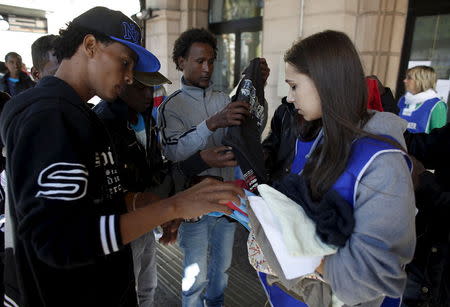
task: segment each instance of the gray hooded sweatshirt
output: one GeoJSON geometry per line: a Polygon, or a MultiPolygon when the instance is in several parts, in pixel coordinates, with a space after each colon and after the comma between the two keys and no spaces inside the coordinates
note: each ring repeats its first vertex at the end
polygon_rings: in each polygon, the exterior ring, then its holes
{"type": "MultiPolygon", "coordinates": [[[[216,113],[220,111],[230,102],[230,98],[224,93],[219,91],[213,90],[212,85],[205,89],[186,85],[182,77],[181,84],[181,88],[166,98],[164,102],[159,106],[158,126],[164,154],[169,160],[176,161],[181,161],[186,159],[198,151],[209,148],[222,145],[222,139],[226,133],[226,128],[219,128],[214,132],[209,130],[206,124],[206,120],[216,113]]],[[[207,170],[200,175],[210,175],[219,176],[226,180],[230,180],[234,179],[234,168],[230,167],[226,168],[213,168],[207,170]]]]}
{"type": "MultiPolygon", "coordinates": [[[[336,254],[325,257],[324,268],[324,278],[331,286],[337,297],[348,306],[380,306],[385,296],[394,297],[401,297],[406,283],[405,265],[411,261],[414,253],[415,245],[415,201],[410,171],[403,155],[399,153],[389,152],[376,157],[364,173],[359,183],[356,193],[356,201],[354,205],[355,229],[344,247],[340,248],[336,254]]],[[[407,123],[394,114],[382,112],[376,112],[363,129],[369,132],[380,135],[388,135],[396,139],[406,149],[403,135],[407,123]]]]}

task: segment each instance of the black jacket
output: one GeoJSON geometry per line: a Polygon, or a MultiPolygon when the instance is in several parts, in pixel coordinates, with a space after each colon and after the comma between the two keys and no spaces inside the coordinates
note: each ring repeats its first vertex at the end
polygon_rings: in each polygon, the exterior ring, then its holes
{"type": "Polygon", "coordinates": [[[37,86],[14,97],[5,107],[0,118],[0,132],[7,149],[8,194],[10,214],[6,221],[11,222],[12,232],[6,235],[11,237],[15,247],[7,246],[6,254],[5,291],[10,305],[14,305],[9,299],[21,306],[137,306],[131,251],[128,245],[123,247],[120,233],[119,216],[126,211],[123,192],[115,161],[115,153],[108,133],[99,118],[87,106],[67,83],[55,77],[45,77],[37,86]]]}
{"type": "Polygon", "coordinates": [[[262,143],[265,157],[265,166],[271,181],[279,179],[290,172],[291,165],[293,161],[295,150],[295,144],[298,133],[298,128],[297,116],[298,116],[292,103],[287,103],[285,96],[282,100],[282,104],[276,109],[271,121],[271,129],[268,135],[262,143]]]}
{"type": "MultiPolygon", "coordinates": [[[[102,120],[110,133],[115,146],[118,157],[120,173],[124,187],[129,191],[138,192],[150,188],[156,187],[162,184],[171,184],[173,179],[179,179],[171,177],[184,177],[179,180],[186,181],[191,177],[209,168],[209,167],[201,158],[199,151],[186,160],[174,163],[168,161],[164,161],[159,143],[158,144],[156,123],[151,115],[150,110],[142,114],[144,119],[147,140],[145,148],[138,142],[134,131],[129,127],[128,120],[128,105],[120,99],[118,99],[112,103],[102,101],[98,104],[93,109],[102,120]],[[168,175],[170,179],[167,180],[168,175]]],[[[175,187],[167,187],[169,191],[169,195],[175,193],[175,187]]]]}
{"type": "Polygon", "coordinates": [[[399,109],[396,101],[395,100],[390,88],[389,87],[385,87],[384,89],[384,93],[380,96],[383,109],[384,112],[390,112],[397,115],[399,114],[399,109]]]}
{"type": "Polygon", "coordinates": [[[437,181],[441,186],[444,191],[450,191],[450,125],[449,123],[442,127],[434,129],[428,134],[420,133],[415,134],[407,132],[405,134],[405,138],[409,153],[415,157],[424,164],[425,168],[435,170],[435,174],[437,181]]]}
{"type": "Polygon", "coordinates": [[[414,279],[419,280],[422,296],[421,300],[427,302],[433,306],[450,306],[450,196],[450,123],[441,128],[434,129],[428,134],[423,133],[417,134],[405,133],[405,139],[407,143],[409,153],[422,162],[427,169],[434,169],[436,173],[425,172],[421,174],[419,187],[416,191],[416,204],[419,210],[416,219],[417,244],[413,261],[407,268],[409,275],[414,275],[414,279]]]}
{"type": "Polygon", "coordinates": [[[246,69],[236,91],[236,95],[232,97],[232,101],[245,101],[249,103],[250,107],[250,114],[241,125],[228,127],[227,133],[222,140],[223,145],[231,146],[241,169],[249,190],[255,193],[257,185],[267,181],[264,160],[263,149],[261,145],[261,134],[267,119],[267,106],[265,102],[264,91],[264,86],[261,75],[259,58],[255,58],[250,63],[246,69]]]}
{"type": "Polygon", "coordinates": [[[127,190],[135,192],[143,191],[147,188],[161,184],[165,175],[165,166],[157,140],[157,135],[155,130],[155,126],[150,114],[143,114],[145,125],[147,145],[145,149],[137,140],[134,131],[129,127],[128,120],[128,105],[120,99],[118,99],[112,103],[102,101],[93,108],[94,112],[99,116],[107,128],[113,140],[118,157],[120,167],[122,183],[127,190]]]}
{"type": "MultiPolygon", "coordinates": [[[[31,80],[31,78],[25,73],[20,71],[19,76],[19,81],[16,83],[15,94],[16,95],[25,90],[31,88],[35,86],[35,82],[31,80]]],[[[10,75],[8,71],[0,80],[0,91],[6,92],[12,96],[11,92],[8,86],[8,82],[7,81],[10,75]]]]}

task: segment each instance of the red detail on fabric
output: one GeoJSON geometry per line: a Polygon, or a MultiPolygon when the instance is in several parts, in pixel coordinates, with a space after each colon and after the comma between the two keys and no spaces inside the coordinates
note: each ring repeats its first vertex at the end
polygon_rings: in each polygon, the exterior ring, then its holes
{"type": "Polygon", "coordinates": [[[165,97],[163,96],[158,96],[153,98],[154,103],[154,107],[158,107],[163,101],[165,97]]]}
{"type": "Polygon", "coordinates": [[[233,203],[232,202],[228,202],[227,204],[226,202],[226,206],[235,211],[237,211],[244,215],[248,217],[248,214],[243,211],[233,203]]]}
{"type": "Polygon", "coordinates": [[[381,99],[378,87],[378,83],[375,79],[367,78],[366,77],[366,82],[368,89],[368,109],[379,111],[383,112],[382,102],[381,104],[381,99]]]}
{"type": "Polygon", "coordinates": [[[231,181],[229,182],[234,184],[234,185],[243,189],[247,189],[248,191],[248,186],[246,182],[242,179],[237,179],[233,181],[231,181]]]}

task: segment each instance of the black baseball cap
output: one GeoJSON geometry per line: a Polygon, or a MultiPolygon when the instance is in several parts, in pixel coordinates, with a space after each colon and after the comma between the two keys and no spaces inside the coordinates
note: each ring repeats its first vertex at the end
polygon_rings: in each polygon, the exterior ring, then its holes
{"type": "Polygon", "coordinates": [[[172,84],[172,82],[166,77],[162,74],[158,72],[146,72],[134,71],[134,78],[141,83],[147,86],[154,86],[166,84],[172,84]]]}
{"type": "Polygon", "coordinates": [[[145,72],[157,72],[160,68],[160,62],[152,53],[140,45],[141,43],[141,30],[137,24],[121,12],[98,6],[87,11],[75,18],[72,22],[73,25],[76,25],[102,33],[108,36],[112,39],[125,45],[131,49],[137,54],[138,58],[137,62],[134,67],[134,70],[145,72]]]}

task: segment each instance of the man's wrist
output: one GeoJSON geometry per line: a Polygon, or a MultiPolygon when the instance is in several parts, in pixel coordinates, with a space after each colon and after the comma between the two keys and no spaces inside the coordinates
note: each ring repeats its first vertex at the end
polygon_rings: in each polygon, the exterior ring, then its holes
{"type": "Polygon", "coordinates": [[[217,127],[214,124],[214,120],[213,122],[212,118],[206,120],[206,124],[207,128],[211,131],[216,131],[217,127]]]}
{"type": "Polygon", "coordinates": [[[166,202],[167,200],[167,207],[170,217],[171,215],[171,220],[178,218],[181,218],[181,215],[179,211],[180,209],[179,200],[179,196],[177,195],[175,195],[171,197],[165,199],[166,202]]]}

